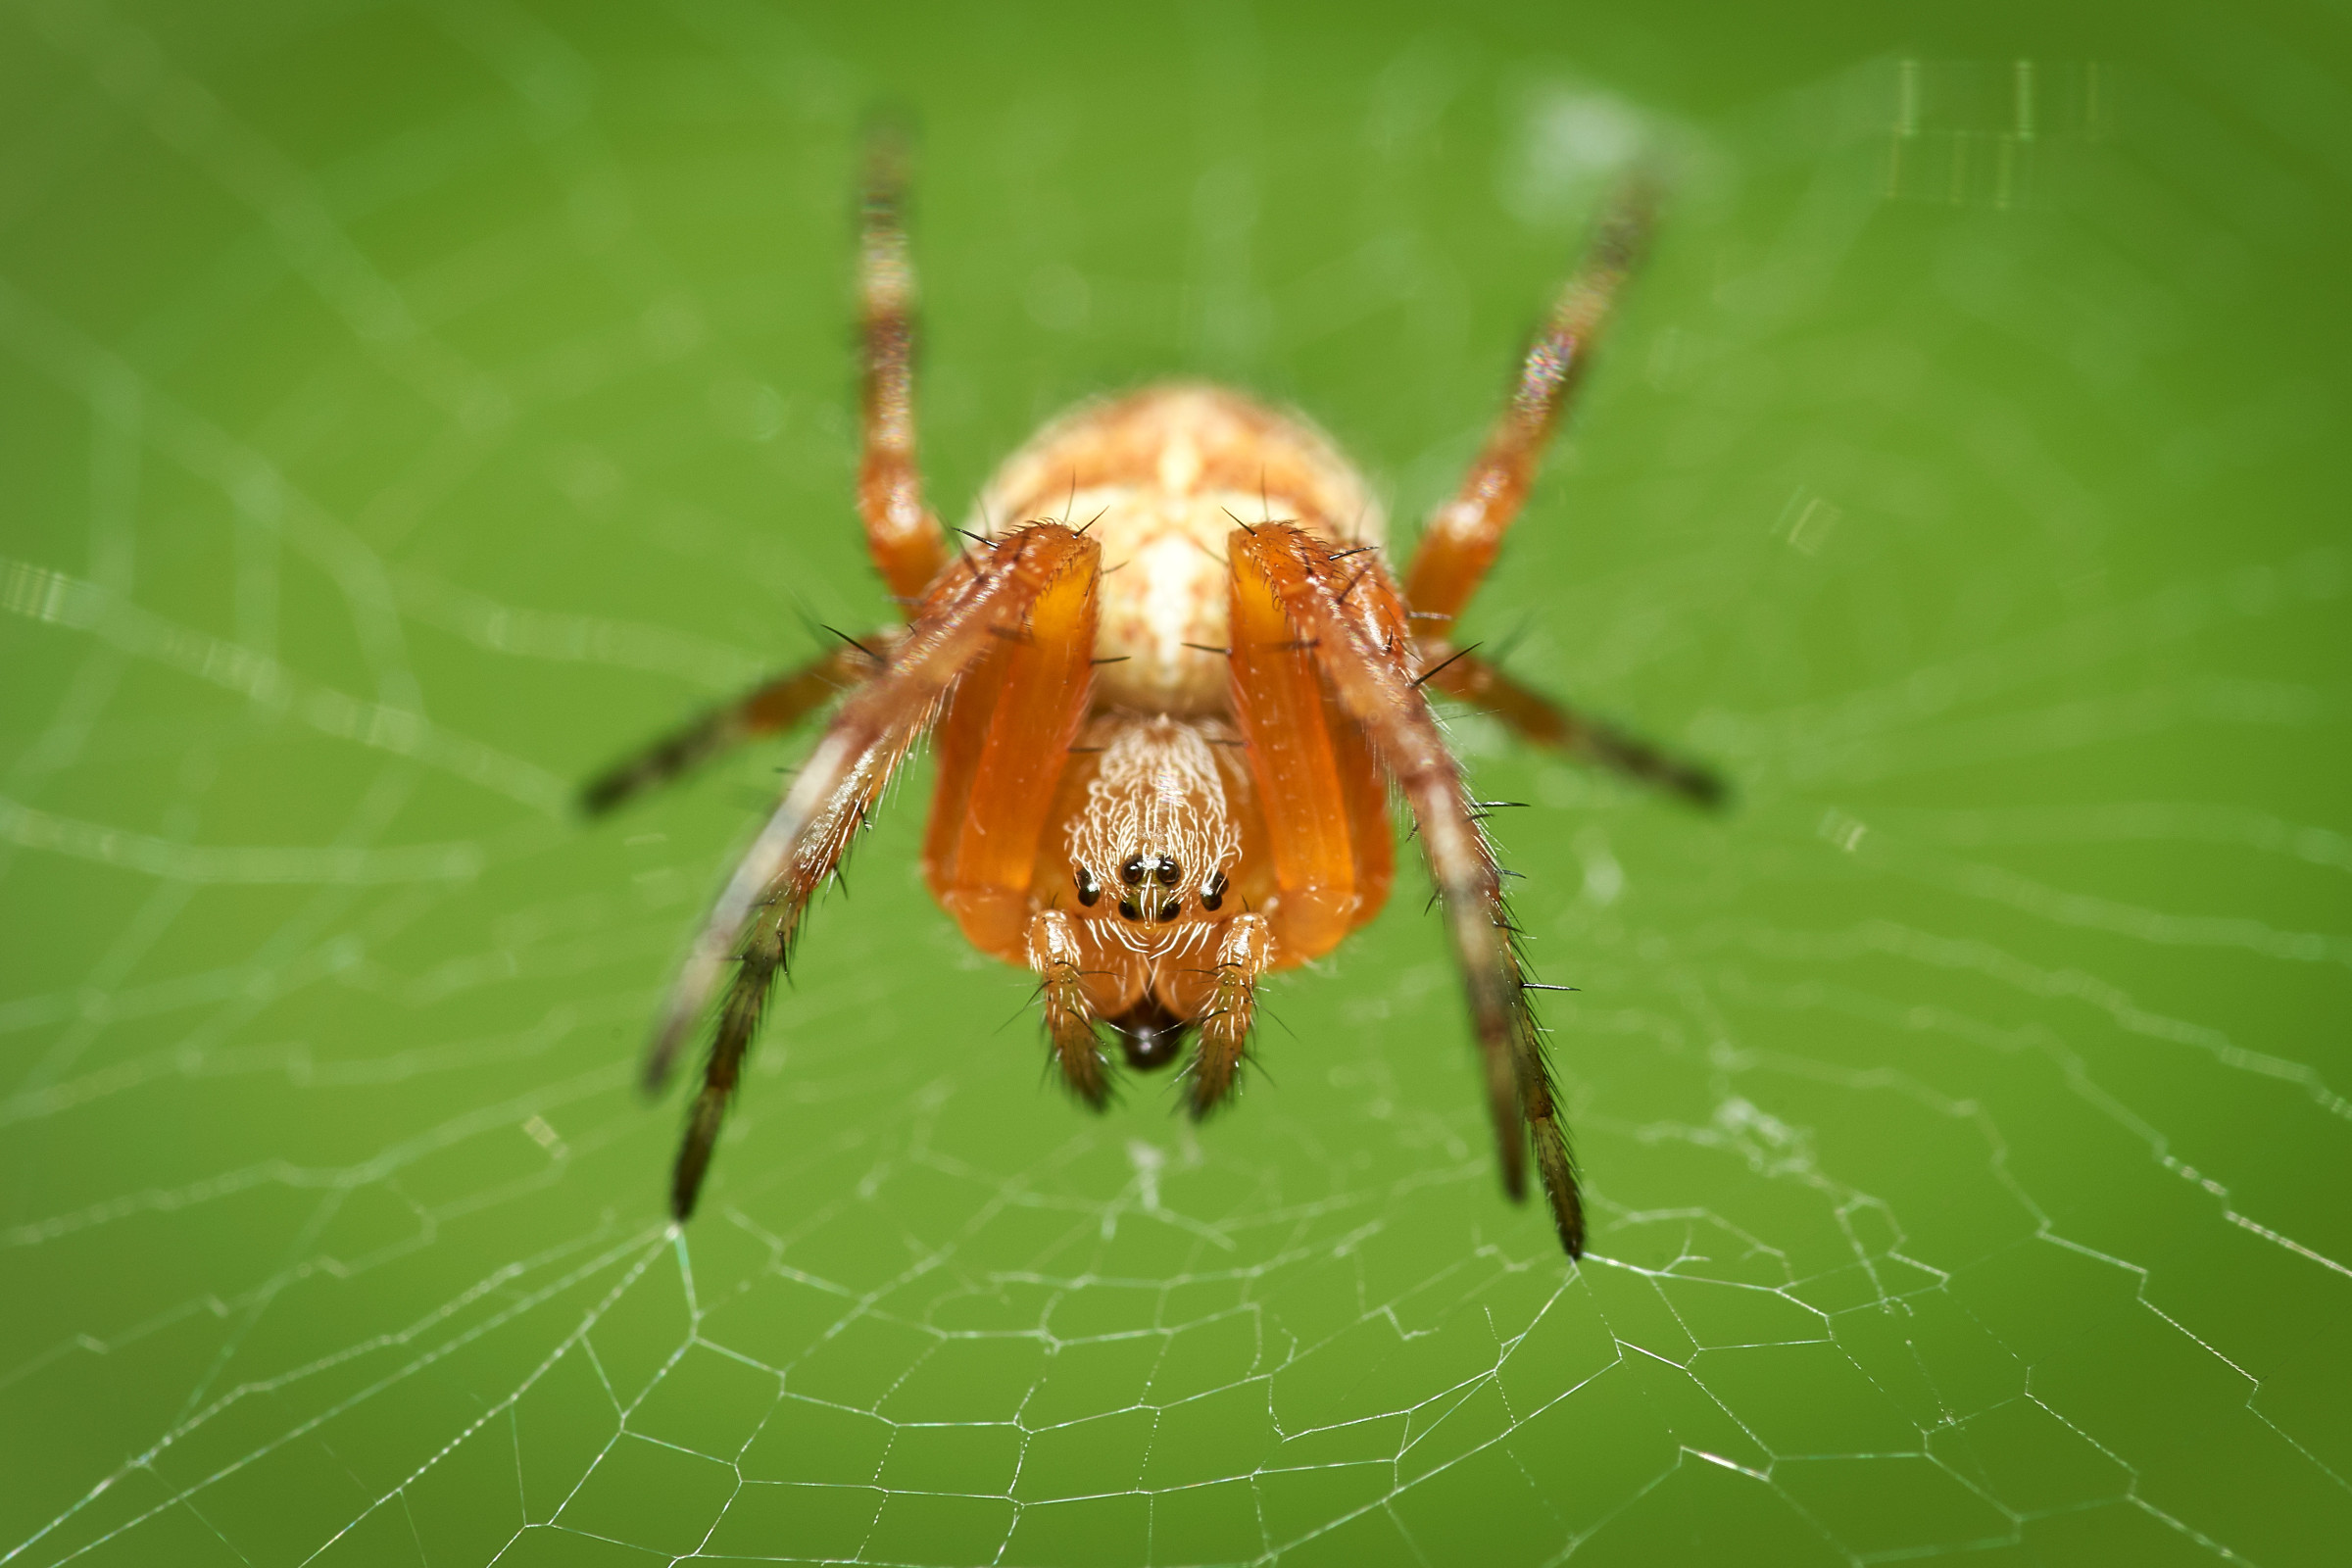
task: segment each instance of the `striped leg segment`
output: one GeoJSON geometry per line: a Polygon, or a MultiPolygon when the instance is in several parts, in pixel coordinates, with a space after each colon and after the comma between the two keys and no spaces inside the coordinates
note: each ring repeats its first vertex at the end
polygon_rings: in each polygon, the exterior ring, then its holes
{"type": "Polygon", "coordinates": [[[958,676],[1006,634],[1016,636],[1040,596],[1074,565],[1092,573],[1100,548],[1059,524],[1033,524],[1008,536],[983,562],[966,562],[939,581],[887,665],[847,699],[712,907],[675,982],[649,1049],[644,1078],[652,1090],[664,1083],[684,1046],[718,998],[716,1030],[676,1167],[671,1209],[681,1221],[691,1213],[723,1117],[773,981],[783,970],[809,902],[838,865],[896,766],[930,725],[958,676]]]}
{"type": "MultiPolygon", "coordinates": [[[[1528,1001],[1500,874],[1464,780],[1417,680],[1407,669],[1409,640],[1375,635],[1375,626],[1393,616],[1369,612],[1349,587],[1348,562],[1332,563],[1326,543],[1285,524],[1240,529],[1229,540],[1236,565],[1245,559],[1271,586],[1347,714],[1362,727],[1383,769],[1404,798],[1444,906],[1485,1067],[1505,1187],[1515,1199],[1524,1194],[1526,1154],[1530,1135],[1561,1243],[1572,1257],[1581,1254],[1585,1236],[1581,1197],[1537,1027],[1528,1001]]],[[[1374,611],[1395,594],[1384,582],[1371,600],[1374,611]]]]}
{"type": "Polygon", "coordinates": [[[1574,710],[1522,684],[1473,653],[1424,641],[1418,653],[1431,673],[1429,685],[1498,718],[1525,740],[1674,795],[1702,808],[1717,809],[1729,803],[1729,787],[1721,776],[1705,765],[1675,756],[1622,729],[1574,710]]]}
{"type": "Polygon", "coordinates": [[[1608,322],[1616,297],[1645,251],[1654,217],[1655,191],[1646,180],[1635,179],[1620,188],[1604,216],[1581,267],[1566,285],[1523,361],[1511,397],[1454,496],[1433,516],[1418,545],[1405,582],[1405,597],[1423,625],[1449,630],[1493,565],[1504,534],[1525,502],[1551,434],[1586,372],[1594,344],[1608,322]]]}
{"type": "Polygon", "coordinates": [[[915,276],[904,225],[907,149],[903,135],[885,128],[870,139],[862,199],[858,279],[861,348],[861,453],[857,499],[872,557],[894,595],[911,604],[948,563],[944,531],[924,501],[916,452],[916,420],[913,398],[915,276]]]}
{"type": "Polygon", "coordinates": [[[602,816],[630,801],[671,783],[731,749],[755,738],[784,733],[820,707],[885,666],[897,636],[893,632],[876,632],[855,645],[842,648],[797,669],[777,676],[727,704],[711,710],[601,773],[580,789],[579,807],[586,815],[602,816]]]}

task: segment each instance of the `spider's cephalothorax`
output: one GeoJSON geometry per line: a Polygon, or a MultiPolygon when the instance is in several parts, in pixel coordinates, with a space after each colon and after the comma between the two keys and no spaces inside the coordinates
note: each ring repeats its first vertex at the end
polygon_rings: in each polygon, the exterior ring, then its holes
{"type": "Polygon", "coordinates": [[[746,737],[779,731],[845,692],[835,717],[713,908],[654,1037],[648,1079],[659,1084],[716,999],[716,1032],[672,1186],[673,1212],[690,1213],[762,1004],[807,909],[899,761],[928,734],[938,766],[923,861],[932,892],[977,948],[1037,972],[1049,1040],[1065,1082],[1090,1104],[1107,1100],[1112,1040],[1133,1068],[1186,1061],[1188,1104],[1203,1114],[1230,1096],[1248,1046],[1259,977],[1325,955],[1383,906],[1394,877],[1391,790],[1410,812],[1463,974],[1508,1191],[1519,1197],[1531,1142],[1563,1246],[1582,1250],[1582,1205],[1480,804],[1471,799],[1426,698],[1431,687],[1494,713],[1528,737],[1713,805],[1715,778],[1521,687],[1451,640],[1453,621],[1485,574],[1648,225],[1644,191],[1629,185],[1526,357],[1510,404],[1454,498],[1430,522],[1401,590],[1386,567],[1384,520],[1365,484],[1325,437],[1300,420],[1215,386],[1171,384],[1078,410],[1043,430],[991,479],[957,554],[923,502],[914,458],[910,365],[912,281],[900,220],[899,157],[878,144],[866,193],[861,270],[865,361],[859,506],[874,558],[908,618],[754,691],[601,776],[584,797],[599,811],[746,737]]]}

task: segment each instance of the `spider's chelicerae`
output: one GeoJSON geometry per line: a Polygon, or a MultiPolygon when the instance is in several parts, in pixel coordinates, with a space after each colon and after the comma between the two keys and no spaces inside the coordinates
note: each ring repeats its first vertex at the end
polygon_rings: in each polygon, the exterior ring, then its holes
{"type": "Polygon", "coordinates": [[[1079,408],[1045,427],[996,471],[956,551],[924,501],[917,467],[911,368],[913,279],[902,224],[903,159],[887,140],[872,151],[861,215],[862,450],[857,500],[871,553],[906,620],[861,637],[703,717],[589,784],[583,803],[600,812],[747,738],[779,733],[840,697],[828,726],[710,911],[658,1024],[646,1073],[658,1087],[715,1004],[715,1031],[673,1178],[672,1211],[689,1216],[767,996],[808,908],[902,760],[930,734],[938,769],[923,864],[933,894],[978,949],[1036,971],[1053,1058],[1075,1095],[1098,1107],[1109,1095],[1109,1041],[1136,1069],[1187,1058],[1186,1100],[1200,1116],[1231,1096],[1250,1041],[1259,978],[1326,955],[1381,908],[1393,883],[1392,789],[1409,811],[1462,973],[1508,1193],[1521,1199],[1530,1142],[1564,1249],[1581,1253],[1585,1226],[1578,1185],[1486,822],[1429,703],[1431,688],[1496,716],[1523,736],[1711,806],[1722,796],[1714,776],[1537,695],[1454,641],[1455,620],[1488,571],[1647,231],[1651,202],[1640,183],[1622,189],[1524,360],[1508,404],[1455,495],[1430,520],[1399,589],[1385,560],[1383,515],[1362,478],[1318,429],[1228,388],[1180,382],[1079,408]]]}

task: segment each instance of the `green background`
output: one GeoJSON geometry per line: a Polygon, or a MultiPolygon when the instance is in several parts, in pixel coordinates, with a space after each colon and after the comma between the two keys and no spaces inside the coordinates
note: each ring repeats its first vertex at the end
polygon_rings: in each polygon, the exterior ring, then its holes
{"type": "Polygon", "coordinates": [[[612,5],[0,5],[0,1562],[640,1565],[689,1554],[899,1562],[1641,1562],[2322,1563],[2352,1540],[2352,836],[2346,802],[2345,471],[2352,88],[2319,8],[1833,7],[866,8],[857,20],[726,0],[612,5]],[[1661,147],[1677,187],[1658,252],[1472,623],[1525,675],[1723,763],[1741,806],[1706,821],[1458,723],[1481,792],[1534,803],[1501,824],[1546,1003],[1596,1222],[1582,1267],[1497,1192],[1454,983],[1411,869],[1392,909],[1326,965],[1280,980],[1245,1103],[1196,1132],[1153,1078],[1096,1120],[1045,1084],[1025,977],[965,951],[913,870],[928,771],[912,773],[806,942],[691,1231],[672,1238],[660,1208],[677,1116],[633,1090],[640,1032],[688,929],[794,753],[771,747],[592,832],[566,814],[570,782],[683,710],[888,613],[854,526],[847,258],[857,125],[880,102],[920,122],[926,468],[946,511],[1057,406],[1171,371],[1226,377],[1307,410],[1363,462],[1407,532],[1464,463],[1615,159],[1661,147]]]}

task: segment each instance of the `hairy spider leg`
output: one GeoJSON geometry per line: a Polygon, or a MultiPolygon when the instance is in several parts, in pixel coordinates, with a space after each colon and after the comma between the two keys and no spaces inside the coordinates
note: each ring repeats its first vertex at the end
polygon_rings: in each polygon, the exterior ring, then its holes
{"type": "MultiPolygon", "coordinates": [[[[1328,953],[1384,906],[1394,878],[1394,847],[1384,784],[1362,728],[1344,709],[1319,673],[1311,641],[1298,632],[1254,558],[1229,555],[1229,697],[1251,781],[1250,808],[1259,814],[1273,880],[1272,915],[1247,913],[1230,921],[1220,938],[1213,970],[1179,977],[1169,1000],[1178,1014],[1200,1020],[1200,1039],[1190,1070],[1190,1108],[1197,1118],[1215,1108],[1234,1088],[1254,1015],[1254,983],[1269,966],[1291,967],[1328,953]]],[[[1395,596],[1383,573],[1376,589],[1395,608],[1395,596]]]]}
{"type": "Polygon", "coordinates": [[[731,701],[709,710],[606,769],[582,787],[578,799],[580,809],[590,816],[601,816],[633,799],[673,782],[725,752],[752,739],[783,733],[839,694],[855,687],[886,663],[900,633],[883,629],[771,679],[731,701]]]}
{"type": "Polygon", "coordinates": [[[896,766],[929,726],[958,675],[1026,621],[1035,604],[1078,563],[1090,576],[1099,553],[1092,542],[1057,524],[1039,523],[1011,534],[983,562],[964,561],[937,581],[890,662],[847,699],[721,894],[685,960],[650,1046],[645,1075],[649,1089],[660,1087],[718,991],[730,960],[737,966],[719,1010],[703,1085],[690,1113],[673,1180],[672,1210],[680,1220],[689,1216],[772,981],[784,967],[808,904],[837,866],[896,766]]]}
{"type": "Polygon", "coordinates": [[[1080,945],[1067,917],[1037,910],[1031,893],[1059,782],[1091,699],[1100,548],[1084,539],[1035,599],[1018,627],[1004,627],[959,681],[934,741],[937,774],[923,856],[926,878],[936,898],[979,950],[1029,962],[1041,976],[1050,1038],[1064,1078],[1083,1101],[1100,1108],[1109,1091],[1082,980],[1080,945]]]}
{"type": "Polygon", "coordinates": [[[925,503],[917,458],[913,380],[915,275],[903,221],[908,154],[904,136],[885,128],[870,139],[862,197],[858,280],[861,337],[861,453],[857,502],[872,558],[894,596],[912,605],[948,563],[948,550],[941,524],[925,503]]]}
{"type": "Polygon", "coordinates": [[[1383,906],[1393,878],[1394,852],[1383,788],[1359,723],[1339,707],[1319,673],[1311,634],[1299,630],[1254,554],[1230,555],[1230,698],[1263,816],[1276,889],[1272,932],[1278,951],[1293,963],[1324,955],[1383,906]]]}
{"type": "Polygon", "coordinates": [[[1474,653],[1424,640],[1418,652],[1430,671],[1428,685],[1494,716],[1527,742],[1607,769],[1642,784],[1662,789],[1703,808],[1715,809],[1727,804],[1730,790],[1721,775],[1703,764],[1674,755],[1623,729],[1575,710],[1520,683],[1474,653]]]}
{"type": "Polygon", "coordinates": [[[1452,625],[1491,569],[1505,532],[1524,505],[1549,437],[1584,376],[1595,342],[1607,323],[1616,296],[1645,251],[1654,216],[1655,190],[1645,178],[1635,177],[1615,191],[1581,267],[1563,289],[1522,363],[1512,394],[1453,497],[1436,512],[1418,543],[1405,582],[1405,597],[1419,621],[1442,636],[1452,625]]]}
{"type": "Polygon", "coordinates": [[[1311,643],[1317,663],[1347,713],[1362,725],[1385,771],[1404,797],[1445,909],[1486,1068],[1505,1189],[1515,1200],[1524,1195],[1525,1152],[1530,1134],[1560,1240],[1571,1257],[1581,1255],[1585,1236],[1581,1199],[1546,1062],[1528,998],[1497,866],[1461,774],[1417,680],[1404,669],[1409,646],[1399,639],[1385,645],[1367,634],[1363,615],[1341,599],[1347,563],[1332,564],[1328,545],[1298,528],[1274,525],[1235,531],[1228,545],[1238,569],[1245,561],[1267,582],[1298,637],[1311,643]]]}

